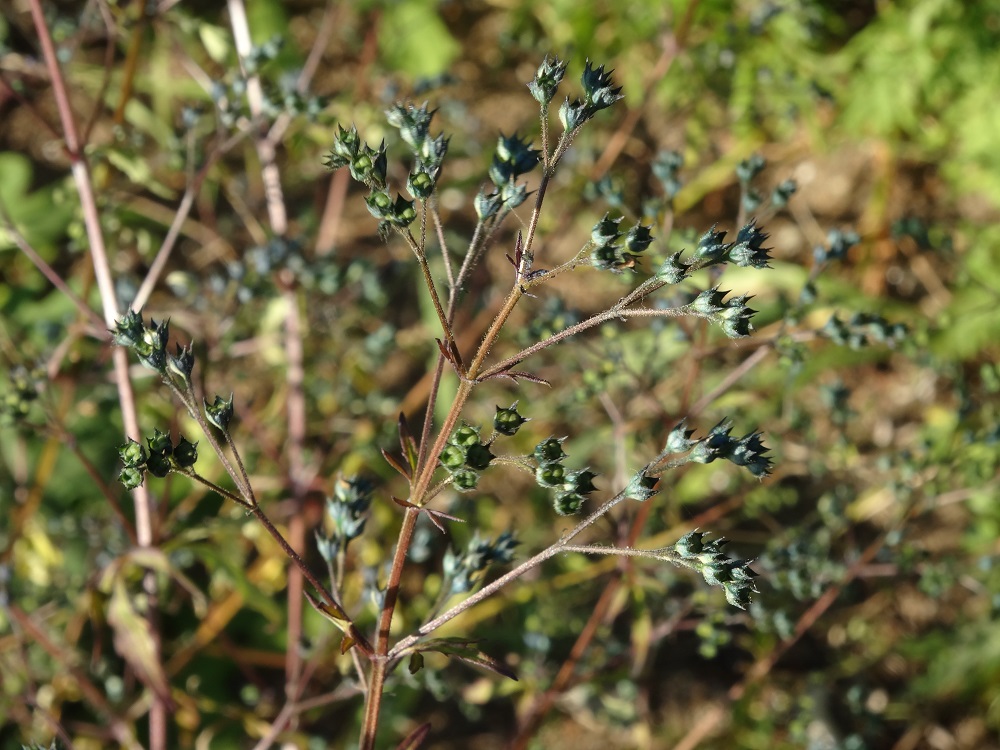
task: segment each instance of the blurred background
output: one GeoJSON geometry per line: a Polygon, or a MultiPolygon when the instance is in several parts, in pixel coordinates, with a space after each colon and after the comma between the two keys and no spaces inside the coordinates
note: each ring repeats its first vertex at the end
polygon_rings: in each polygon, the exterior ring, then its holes
{"type": "MultiPolygon", "coordinates": [[[[374,628],[372,598],[391,554],[401,513],[388,499],[407,490],[379,452],[396,450],[399,412],[419,426],[437,356],[435,319],[410,251],[399,239],[380,240],[358,185],[322,166],[339,123],[388,148],[390,182],[404,185],[410,157],[383,113],[398,100],[437,108],[432,130],[452,137],[439,195],[446,243],[459,260],[475,226],[474,203],[501,133],[539,140],[538,108],[526,89],[545,53],[570,63],[563,90],[575,98],[586,60],[611,67],[626,99],[596,117],[573,146],[546,197],[535,255],[542,266],[573,256],[607,211],[654,222],[655,241],[636,275],[577,270],[523,303],[494,356],[510,354],[608,304],[712,227],[732,233],[754,215],[770,236],[773,269],[728,269],[717,282],[759,307],[753,336],[733,342],[702,321],[612,325],[548,350],[526,368],[553,384],[491,382],[479,388],[464,417],[487,426],[499,404],[532,418],[504,450],[525,453],[546,436],[566,437],[567,465],[597,471],[601,497],[614,493],[652,456],[681,418],[700,436],[728,417],[737,435],[762,430],[775,472],[761,483],[731,464],[691,465],[665,476],[653,501],[628,506],[594,533],[594,541],[662,547],[694,527],[730,538],[733,553],[756,560],[760,592],[745,613],[693,573],[659,564],[562,556],[446,627],[441,635],[466,637],[517,674],[517,682],[434,654],[415,675],[400,667],[387,693],[379,746],[392,747],[425,721],[431,748],[1000,748],[999,373],[1000,333],[1000,8],[985,2],[662,1],[245,2],[253,48],[243,67],[262,81],[263,111],[250,112],[232,30],[231,2],[46,2],[44,6],[92,170],[119,303],[130,304],[174,224],[178,240],[143,315],[170,319],[174,339],[193,342],[205,394],[236,394],[236,437],[261,501],[280,528],[296,528],[315,570],[325,569],[314,540],[338,476],[365,476],[376,488],[366,533],[350,547],[344,596],[364,629],[374,628]],[[285,311],[290,299],[301,311],[306,419],[302,449],[289,455],[285,311]],[[264,189],[258,137],[274,144],[288,228],[276,233],[264,189]],[[290,499],[291,466],[308,480],[305,498],[290,499]]],[[[0,22],[0,383],[0,746],[112,747],[109,714],[144,738],[149,692],[126,643],[147,605],[134,548],[132,501],[116,481],[123,430],[107,343],[97,325],[39,271],[28,246],[96,312],[101,304],[52,90],[26,1],[3,0],[0,22]]],[[[293,720],[272,742],[287,748],[342,748],[356,743],[362,702],[335,627],[289,597],[286,558],[251,518],[216,494],[179,477],[146,480],[154,496],[162,664],[153,665],[171,693],[170,747],[257,748],[286,704],[286,680],[301,692],[293,720]]],[[[471,495],[442,494],[436,505],[467,523],[419,527],[395,623],[403,636],[437,607],[446,552],[514,529],[520,558],[552,543],[569,525],[529,476],[494,468],[471,495]]],[[[473,349],[510,285],[513,237],[531,216],[529,198],[476,269],[457,319],[460,346],[473,349]]],[[[134,368],[141,430],[200,436],[156,377],[134,368]]],[[[217,482],[225,476],[207,454],[197,467],[217,482]]],[[[707,289],[707,274],[684,286],[707,289]]]]}

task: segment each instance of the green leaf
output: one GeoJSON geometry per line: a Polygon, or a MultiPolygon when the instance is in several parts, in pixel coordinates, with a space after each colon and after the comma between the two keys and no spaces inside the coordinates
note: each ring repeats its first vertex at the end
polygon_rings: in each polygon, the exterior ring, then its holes
{"type": "Polygon", "coordinates": [[[232,36],[230,31],[219,26],[208,24],[200,24],[198,28],[199,37],[209,57],[216,63],[227,63],[231,50],[231,42],[232,36]]]}
{"type": "MultiPolygon", "coordinates": [[[[63,195],[62,183],[58,182],[36,191],[30,191],[32,176],[32,162],[24,155],[12,152],[2,152],[0,156],[0,202],[21,234],[46,260],[52,260],[44,250],[64,236],[66,229],[76,210],[74,202],[63,195]]],[[[7,230],[5,221],[0,220],[0,250],[16,248],[14,238],[7,230]]]]}
{"type": "Polygon", "coordinates": [[[116,651],[124,658],[136,673],[141,681],[165,699],[169,699],[169,685],[160,660],[157,655],[155,642],[149,622],[135,609],[133,596],[127,589],[120,567],[112,586],[110,599],[107,608],[107,619],[112,628],[116,651]]]}
{"type": "Polygon", "coordinates": [[[415,77],[432,77],[443,73],[457,57],[462,47],[452,36],[437,12],[437,2],[425,0],[406,0],[387,7],[383,16],[379,36],[380,51],[382,58],[389,67],[415,77]]]}
{"type": "MultiPolygon", "coordinates": [[[[517,676],[507,665],[479,650],[476,646],[477,641],[465,639],[458,637],[448,637],[429,640],[416,646],[413,651],[414,657],[419,652],[437,652],[473,665],[484,668],[499,675],[517,681],[517,676]]],[[[421,667],[423,662],[422,658],[417,661],[421,667]]],[[[411,656],[411,672],[414,663],[411,656]]]]}

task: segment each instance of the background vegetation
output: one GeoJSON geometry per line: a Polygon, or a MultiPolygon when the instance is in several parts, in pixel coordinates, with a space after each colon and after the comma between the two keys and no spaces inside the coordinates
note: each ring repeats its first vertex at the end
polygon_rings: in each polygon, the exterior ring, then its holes
{"type": "MultiPolygon", "coordinates": [[[[45,5],[88,152],[118,296],[133,299],[185,202],[190,206],[164,274],[143,308],[195,347],[209,392],[236,393],[238,442],[269,513],[323,570],[313,538],[338,475],[366,474],[378,488],[364,536],[353,545],[349,596],[363,597],[390,556],[401,514],[388,498],[400,481],[379,454],[396,443],[396,414],[420,415],[437,355],[434,317],[406,246],[379,239],[359,191],[321,165],[339,123],[355,123],[369,141],[393,140],[383,112],[397,100],[429,101],[452,140],[440,202],[456,247],[473,231],[475,196],[500,134],[531,128],[536,109],[525,88],[545,52],[564,56],[574,77],[588,57],[612,66],[627,98],[574,145],[541,231],[554,258],[574,253],[609,208],[639,214],[644,199],[665,192],[653,165],[664,148],[684,155],[670,233],[659,227],[655,258],[692,246],[713,223],[732,232],[746,212],[736,166],[757,152],[768,164],[752,185],[765,199],[788,178],[799,191],[766,222],[775,256],[771,273],[725,274],[722,285],[755,293],[757,332],[734,344],[698,321],[642,329],[625,325],[549,352],[533,369],[557,387],[497,385],[469,416],[484,423],[515,398],[531,420],[517,441],[567,435],[572,464],[599,472],[603,487],[619,487],[683,416],[703,434],[726,415],[765,432],[776,472],[759,485],[731,466],[685,466],[653,502],[627,509],[610,530],[616,539],[668,544],[694,525],[727,536],[762,576],[750,612],[737,611],[688,572],[642,562],[556,558],[536,577],[460,617],[446,634],[476,638],[518,675],[515,682],[431,655],[416,676],[402,670],[387,696],[381,741],[390,748],[425,720],[433,725],[426,747],[978,748],[1000,746],[999,367],[1000,83],[1000,10],[959,0],[892,2],[472,2],[246,3],[270,112],[247,113],[225,4],[93,2],[45,5]],[[274,139],[288,218],[287,240],[276,241],[268,226],[259,152],[247,131],[263,122],[274,139]],[[305,422],[291,439],[285,322],[289,304],[300,310],[305,422]],[[829,230],[854,228],[861,241],[806,285],[829,230]],[[878,341],[858,312],[908,326],[903,341],[878,341]]],[[[0,436],[0,748],[56,741],[80,749],[112,746],[109,715],[144,739],[150,696],[120,640],[144,598],[142,566],[157,568],[164,671],[176,709],[170,716],[171,747],[349,747],[357,735],[361,702],[335,629],[302,602],[282,552],[242,510],[189,481],[155,481],[154,560],[135,553],[133,505],[115,480],[123,428],[103,327],[46,278],[23,248],[32,247],[87,307],[101,310],[86,235],[48,77],[26,6],[4,1],[0,28],[0,353],[5,424],[0,436]],[[277,738],[268,734],[290,693],[298,695],[294,719],[277,738]]],[[[565,527],[542,491],[517,475],[486,475],[476,496],[451,497],[443,507],[468,521],[448,529],[454,547],[515,528],[525,550],[546,546],[565,527]]],[[[429,525],[418,530],[399,625],[413,627],[433,606],[449,541],[429,525]]],[[[462,325],[475,345],[506,285],[516,223],[474,274],[462,325]]],[[[528,306],[511,331],[528,339],[566,326],[586,300],[572,280],[528,306]]],[[[142,430],[190,428],[157,381],[134,370],[142,430]]],[[[606,281],[609,302],[620,297],[632,277],[606,281]]]]}

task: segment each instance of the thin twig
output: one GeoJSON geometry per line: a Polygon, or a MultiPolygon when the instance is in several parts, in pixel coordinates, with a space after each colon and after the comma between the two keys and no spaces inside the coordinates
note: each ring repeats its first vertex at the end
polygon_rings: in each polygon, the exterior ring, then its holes
{"type": "MultiPolygon", "coordinates": [[[[275,144],[264,135],[254,140],[260,163],[266,204],[271,230],[279,237],[285,236],[288,230],[288,221],[279,171],[275,160],[276,156],[275,144]]],[[[228,0],[227,5],[241,69],[246,76],[244,60],[252,52],[252,43],[244,0],[228,0]]],[[[251,114],[255,120],[259,120],[263,109],[263,89],[259,76],[255,74],[247,77],[247,99],[251,114]]]]}
{"type": "MultiPolygon", "coordinates": [[[[119,314],[111,271],[89,168],[78,133],[65,82],[40,0],[30,0],[29,5],[43,55],[50,74],[54,95],[71,163],[71,170],[80,201],[93,264],[103,307],[105,326],[112,328],[119,314]]],[[[127,352],[115,346],[112,357],[126,435],[135,441],[139,439],[138,418],[128,369],[127,352]]],[[[137,537],[140,548],[154,545],[153,519],[155,515],[152,499],[145,487],[140,486],[133,491],[137,537]]],[[[153,696],[149,714],[150,750],[166,750],[167,724],[167,705],[160,696],[153,696]]],[[[155,621],[156,579],[151,572],[145,578],[145,586],[151,600],[148,610],[154,648],[154,660],[161,661],[159,639],[155,621]]]]}
{"type": "Polygon", "coordinates": [[[106,340],[110,339],[104,320],[85,302],[79,297],[59,275],[37,252],[17,228],[2,199],[0,199],[0,214],[8,231],[21,251],[52,285],[69,299],[78,310],[82,317],[88,320],[93,328],[93,335],[98,338],[106,340]]]}

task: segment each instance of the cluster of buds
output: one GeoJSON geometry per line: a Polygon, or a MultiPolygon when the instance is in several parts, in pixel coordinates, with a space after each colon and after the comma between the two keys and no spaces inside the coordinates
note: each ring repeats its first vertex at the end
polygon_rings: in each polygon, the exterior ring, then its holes
{"type": "Polygon", "coordinates": [[[561,297],[553,295],[547,298],[530,320],[516,332],[517,341],[525,347],[535,342],[544,341],[562,330],[578,323],[583,317],[578,310],[568,307],[561,297]]]}
{"type": "Polygon", "coordinates": [[[398,104],[386,112],[388,122],[399,131],[402,139],[410,148],[415,158],[415,164],[409,175],[406,188],[415,199],[424,200],[430,197],[435,189],[450,140],[442,135],[434,136],[430,135],[430,124],[436,110],[428,110],[426,101],[420,106],[398,104]]]}
{"type": "Polygon", "coordinates": [[[326,514],[324,526],[315,532],[318,549],[322,557],[328,562],[335,560],[338,554],[345,551],[349,543],[363,533],[375,488],[372,482],[362,477],[337,477],[334,483],[332,496],[326,497],[326,514]]]}
{"type": "Polygon", "coordinates": [[[440,463],[451,473],[453,485],[461,492],[472,491],[477,487],[481,472],[487,468],[495,457],[490,450],[490,444],[481,442],[479,428],[464,424],[453,432],[439,458],[440,463]]]}
{"type": "Polygon", "coordinates": [[[555,491],[553,506],[558,515],[571,515],[580,511],[587,495],[596,490],[592,480],[598,475],[586,469],[575,471],[568,471],[562,463],[567,456],[562,447],[563,439],[547,438],[536,445],[533,454],[536,465],[535,475],[536,481],[540,486],[555,491]]]}
{"type": "Polygon", "coordinates": [[[123,464],[119,479],[126,488],[130,490],[142,485],[145,471],[161,479],[174,470],[185,474],[198,460],[197,443],[192,443],[183,436],[179,436],[178,441],[173,444],[169,435],[156,429],[151,437],[146,438],[147,449],[133,439],[119,449],[119,456],[123,464]]]}
{"type": "Polygon", "coordinates": [[[45,371],[43,367],[37,367],[30,369],[22,365],[17,365],[9,373],[9,384],[12,388],[4,393],[0,401],[0,425],[12,424],[24,419],[28,414],[33,403],[38,399],[45,377],[45,371]]]}
{"type": "Polygon", "coordinates": [[[766,161],[760,154],[753,154],[748,158],[740,162],[737,166],[735,171],[740,184],[742,196],[742,204],[745,211],[750,212],[755,211],[761,204],[762,198],[759,192],[751,186],[752,181],[762,172],[766,165],[766,161]]]}
{"type": "Polygon", "coordinates": [[[651,228],[638,223],[624,234],[618,229],[623,217],[612,218],[607,214],[592,228],[591,241],[592,245],[591,264],[597,268],[619,273],[625,268],[634,268],[637,260],[652,242],[651,228]]]}
{"type": "MultiPolygon", "coordinates": [[[[517,179],[531,170],[538,164],[540,151],[530,148],[530,141],[522,141],[515,132],[510,136],[500,135],[497,146],[489,171],[489,176],[495,188],[489,193],[482,193],[482,197],[477,202],[477,211],[481,206],[486,214],[492,215],[501,207],[512,209],[523,203],[527,196],[526,185],[517,183],[517,179]]],[[[482,211],[480,218],[486,218],[482,211]]]]}
{"type": "MultiPolygon", "coordinates": [[[[262,91],[260,102],[260,114],[272,120],[282,114],[305,115],[311,119],[316,118],[327,105],[327,98],[313,95],[305,95],[297,90],[294,78],[282,76],[275,81],[261,75],[265,67],[279,55],[284,43],[280,36],[275,35],[262,43],[254,46],[241,60],[241,68],[228,84],[224,81],[214,81],[209,93],[216,106],[220,122],[226,127],[232,127],[242,118],[250,118],[252,114],[247,99],[248,84],[247,77],[258,76],[262,91]]],[[[189,107],[183,115],[185,126],[192,127],[197,123],[198,113],[189,107]]]]}
{"type": "Polygon", "coordinates": [[[169,353],[167,347],[169,339],[169,319],[157,323],[151,319],[148,327],[143,321],[141,314],[129,309],[110,331],[114,344],[132,349],[136,354],[141,364],[164,377],[176,376],[189,385],[194,363],[192,346],[183,347],[177,343],[175,353],[169,353]]]}
{"type": "Polygon", "coordinates": [[[700,237],[694,254],[699,267],[721,263],[730,262],[742,267],[763,268],[769,267],[770,249],[763,246],[769,235],[756,226],[756,220],[751,220],[738,231],[735,242],[728,243],[724,242],[726,231],[715,232],[717,224],[700,237]]]}
{"type": "Polygon", "coordinates": [[[891,347],[905,338],[909,330],[904,323],[889,323],[883,316],[859,312],[852,315],[847,321],[843,321],[834,314],[819,332],[838,345],[846,345],[854,349],[860,349],[874,342],[885,344],[891,347]]]}
{"type": "Polygon", "coordinates": [[[588,59],[581,78],[584,94],[583,100],[576,99],[571,102],[567,96],[559,111],[560,121],[566,131],[572,131],[581,126],[599,111],[609,107],[622,98],[622,87],[615,86],[610,71],[605,72],[604,64],[594,68],[588,59]]]}
{"type": "Polygon", "coordinates": [[[706,437],[699,439],[692,439],[693,431],[686,429],[686,420],[679,423],[668,436],[665,448],[666,453],[688,453],[686,460],[697,463],[710,463],[718,459],[727,460],[736,465],[744,467],[756,477],[763,478],[769,475],[772,462],[767,455],[769,449],[763,445],[761,432],[755,431],[738,438],[731,436],[732,424],[731,420],[723,420],[714,426],[706,437]]]}
{"type": "Polygon", "coordinates": [[[345,166],[349,168],[352,178],[368,187],[372,193],[366,198],[367,210],[385,226],[405,227],[414,221],[417,215],[412,202],[399,195],[393,201],[387,190],[387,163],[386,150],[384,140],[376,150],[360,139],[357,129],[353,125],[349,130],[338,125],[338,131],[331,149],[324,162],[325,166],[334,170],[345,166]]]}
{"type": "Polygon", "coordinates": [[[681,153],[671,150],[664,150],[659,153],[651,165],[653,174],[661,184],[668,201],[672,201],[679,192],[683,184],[678,177],[679,172],[684,164],[684,159],[681,153]]]}
{"type": "MultiPolygon", "coordinates": [[[[685,279],[694,271],[705,267],[730,262],[742,267],[757,268],[767,268],[771,259],[770,248],[763,246],[769,236],[756,225],[756,220],[751,220],[739,230],[734,242],[725,242],[726,231],[717,231],[715,224],[699,238],[693,257],[690,261],[683,260],[680,252],[674,253],[665,260],[655,274],[656,279],[666,284],[676,284],[685,279]]],[[[692,311],[717,320],[731,338],[736,338],[748,335],[750,329],[749,318],[754,311],[747,309],[744,304],[748,297],[738,298],[727,304],[720,301],[725,295],[716,288],[702,293],[695,301],[692,311]]]]}
{"type": "Polygon", "coordinates": [[[860,242],[860,236],[853,230],[842,231],[834,228],[827,235],[827,247],[818,246],[814,248],[814,256],[817,263],[821,265],[831,261],[844,259],[850,249],[860,242]]]}
{"type": "Polygon", "coordinates": [[[443,559],[443,572],[446,581],[450,581],[449,594],[459,594],[471,591],[491,564],[508,564],[513,558],[514,548],[519,544],[513,533],[508,531],[501,534],[493,541],[482,540],[476,532],[463,552],[458,552],[449,547],[443,559]]]}
{"type": "Polygon", "coordinates": [[[724,538],[706,540],[707,533],[694,531],[683,536],[673,545],[672,550],[676,555],[674,562],[698,571],[709,585],[723,587],[728,602],[735,607],[746,609],[751,601],[751,593],[758,593],[753,580],[758,576],[749,566],[749,561],[730,558],[722,551],[727,542],[724,538]]]}
{"type": "Polygon", "coordinates": [[[543,107],[548,107],[554,97],[567,69],[567,64],[556,57],[550,58],[546,55],[538,69],[533,80],[527,84],[532,97],[543,107]]]}
{"type": "Polygon", "coordinates": [[[757,311],[745,305],[751,297],[745,294],[726,301],[724,299],[729,292],[720,290],[717,286],[699,293],[685,308],[691,313],[707,319],[719,325],[729,338],[740,338],[748,336],[753,328],[751,322],[751,318],[757,311]]]}

